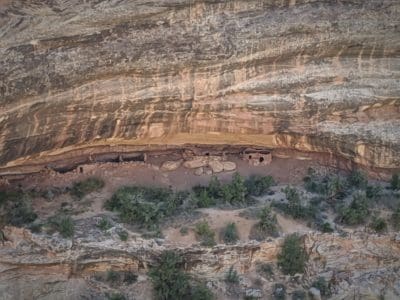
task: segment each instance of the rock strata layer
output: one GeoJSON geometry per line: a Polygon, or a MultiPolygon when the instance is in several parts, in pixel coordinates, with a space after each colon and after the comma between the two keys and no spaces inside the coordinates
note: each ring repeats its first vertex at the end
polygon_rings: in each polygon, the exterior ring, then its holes
{"type": "MultiPolygon", "coordinates": [[[[222,280],[230,267],[234,266],[240,275],[245,277],[257,268],[258,263],[276,263],[277,254],[280,250],[282,238],[260,243],[256,242],[244,243],[232,246],[218,245],[212,249],[195,246],[188,248],[177,248],[167,244],[161,245],[153,240],[134,239],[127,242],[121,242],[115,232],[105,237],[98,233],[98,229],[90,229],[86,224],[79,228],[73,241],[65,240],[55,236],[36,235],[25,229],[6,227],[4,233],[6,240],[0,249],[0,293],[4,299],[74,299],[101,290],[102,286],[101,282],[96,282],[96,275],[111,269],[116,270],[130,270],[144,277],[149,268],[154,265],[161,252],[167,249],[176,249],[184,258],[187,271],[210,282],[222,280]]],[[[264,289],[271,289],[276,282],[284,282],[289,292],[298,289],[302,285],[309,285],[320,276],[324,276],[331,283],[333,294],[331,299],[379,299],[383,295],[388,299],[398,299],[400,295],[400,275],[399,271],[400,243],[393,235],[380,236],[357,233],[349,237],[341,237],[336,234],[321,234],[310,232],[303,237],[305,247],[309,256],[309,262],[304,275],[299,275],[297,281],[292,278],[283,276],[264,283],[264,289]]],[[[251,288],[251,283],[242,282],[243,288],[251,288]]]]}
{"type": "Polygon", "coordinates": [[[127,147],[145,148],[153,145],[214,144],[251,145],[335,154],[368,167],[391,169],[400,168],[400,2],[396,0],[212,0],[203,0],[41,1],[16,1],[1,1],[0,9],[0,164],[3,168],[51,162],[55,155],[67,157],[86,150],[93,152],[108,148],[116,152],[127,147]]]}

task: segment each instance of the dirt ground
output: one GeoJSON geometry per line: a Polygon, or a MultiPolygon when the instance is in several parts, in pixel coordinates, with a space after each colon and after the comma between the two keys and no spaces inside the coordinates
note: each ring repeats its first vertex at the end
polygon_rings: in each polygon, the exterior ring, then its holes
{"type": "MultiPolygon", "coordinates": [[[[74,201],[68,193],[56,196],[50,200],[42,197],[35,198],[33,205],[40,218],[46,219],[61,210],[70,211],[75,219],[82,219],[106,213],[103,208],[104,202],[111,197],[114,191],[122,186],[131,185],[136,185],[170,187],[177,190],[188,190],[197,185],[207,185],[212,175],[195,175],[194,170],[181,167],[174,171],[166,172],[161,171],[159,167],[163,162],[172,158],[169,156],[160,155],[150,158],[147,163],[130,162],[120,163],[99,163],[83,166],[84,173],[76,172],[40,174],[28,177],[18,183],[22,188],[42,190],[57,187],[63,188],[90,176],[101,177],[105,182],[105,186],[101,191],[92,193],[78,201],[74,201]]],[[[287,158],[275,158],[269,166],[252,166],[238,157],[229,156],[228,160],[236,163],[238,172],[243,176],[247,177],[253,174],[273,176],[279,185],[273,188],[276,194],[259,199],[261,203],[279,199],[283,197],[280,189],[287,184],[300,184],[309,167],[322,168],[312,161],[287,158]]],[[[229,222],[235,222],[237,226],[240,240],[244,242],[248,241],[251,228],[256,223],[255,219],[242,217],[240,213],[244,210],[222,210],[214,208],[200,210],[203,219],[207,220],[212,228],[216,233],[216,242],[220,241],[219,233],[229,222]]],[[[163,235],[168,242],[181,246],[189,246],[197,242],[193,229],[198,220],[197,218],[191,222],[187,222],[188,234],[182,235],[180,231],[181,227],[175,225],[163,230],[163,235]]],[[[282,215],[277,215],[280,230],[282,234],[300,231],[306,231],[310,230],[307,226],[282,215]]],[[[229,182],[234,172],[224,172],[215,174],[222,182],[229,182]]]]}
{"type": "MultiPolygon", "coordinates": [[[[208,183],[212,175],[205,174],[198,176],[194,174],[194,170],[188,169],[182,166],[175,171],[165,172],[160,171],[161,162],[171,159],[170,155],[152,158],[146,163],[129,162],[119,163],[97,163],[90,165],[83,166],[84,173],[75,172],[46,174],[46,173],[29,176],[18,182],[19,185],[28,189],[37,187],[45,189],[51,187],[61,187],[70,185],[73,181],[79,181],[90,176],[94,176],[101,177],[106,183],[106,188],[101,193],[113,192],[118,188],[125,185],[137,185],[171,187],[177,190],[186,190],[196,185],[204,185],[208,183]]],[[[237,170],[242,176],[247,177],[253,174],[264,175],[271,175],[278,183],[285,184],[295,184],[300,183],[307,172],[308,167],[319,168],[318,164],[312,161],[287,158],[274,158],[271,164],[264,166],[252,166],[238,157],[232,156],[228,156],[228,160],[235,162],[237,166],[237,170]]],[[[225,182],[230,181],[234,172],[224,172],[213,175],[218,177],[220,181],[225,182]]]]}

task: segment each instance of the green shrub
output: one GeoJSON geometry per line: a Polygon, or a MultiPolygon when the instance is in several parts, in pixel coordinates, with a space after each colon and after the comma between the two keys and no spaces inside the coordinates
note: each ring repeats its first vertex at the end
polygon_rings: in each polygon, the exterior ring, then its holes
{"type": "Polygon", "coordinates": [[[232,244],[236,243],[239,238],[237,230],[236,225],[235,223],[229,223],[223,230],[221,235],[223,240],[226,244],[232,244]]]}
{"type": "Polygon", "coordinates": [[[305,220],[314,219],[315,215],[316,208],[312,206],[304,206],[301,204],[300,195],[296,189],[288,186],[281,190],[285,193],[287,199],[287,203],[273,202],[273,206],[296,219],[307,219],[305,220]]]}
{"type": "Polygon", "coordinates": [[[183,264],[182,257],[178,254],[172,251],[164,251],[160,257],[159,264],[150,270],[149,275],[152,281],[156,299],[165,300],[185,299],[190,291],[189,278],[185,273],[180,270],[183,264]]]}
{"type": "Polygon", "coordinates": [[[304,179],[304,186],[306,190],[313,193],[317,193],[325,196],[326,200],[338,199],[342,199],[346,196],[347,192],[346,190],[347,186],[345,182],[339,176],[331,175],[322,177],[317,175],[311,168],[309,168],[313,171],[309,171],[309,173],[304,179]]]}
{"type": "Polygon", "coordinates": [[[301,290],[295,290],[292,294],[292,300],[303,300],[307,299],[307,296],[305,291],[301,290]]]}
{"type": "Polygon", "coordinates": [[[346,207],[341,207],[339,210],[339,217],[341,221],[345,224],[350,225],[357,225],[365,223],[366,219],[369,214],[369,210],[367,201],[365,195],[361,193],[356,193],[358,194],[353,195],[353,199],[351,203],[346,207]]]}
{"type": "Polygon", "coordinates": [[[382,191],[382,187],[378,185],[372,186],[374,185],[368,185],[366,188],[366,197],[370,199],[374,199],[375,200],[381,196],[382,191]]]}
{"type": "Polygon", "coordinates": [[[297,190],[294,188],[288,186],[282,191],[285,193],[288,203],[287,209],[287,213],[294,217],[295,218],[303,218],[304,216],[304,209],[302,205],[301,206],[300,196],[297,190]]]}
{"type": "Polygon", "coordinates": [[[261,263],[257,268],[257,272],[263,276],[264,277],[268,278],[268,279],[273,277],[274,276],[273,265],[270,263],[261,263]]]}
{"type": "Polygon", "coordinates": [[[189,231],[188,227],[184,226],[180,228],[180,234],[183,236],[187,235],[189,231]]]}
{"type": "Polygon", "coordinates": [[[273,298],[277,300],[284,300],[286,297],[286,287],[282,284],[278,283],[276,284],[275,284],[273,292],[273,298]]]}
{"type": "Polygon", "coordinates": [[[349,185],[361,189],[366,187],[368,183],[368,181],[366,175],[362,172],[358,170],[354,170],[349,174],[348,179],[348,181],[349,185]]]}
{"type": "Polygon", "coordinates": [[[32,233],[39,233],[43,230],[42,229],[43,224],[37,223],[33,223],[29,226],[29,230],[30,229],[32,233]]]}
{"type": "Polygon", "coordinates": [[[119,293],[115,293],[108,295],[107,298],[109,300],[126,300],[126,298],[123,294],[119,293]]]}
{"type": "Polygon", "coordinates": [[[61,234],[62,237],[67,238],[72,238],[74,234],[75,229],[74,227],[74,223],[71,217],[69,216],[55,216],[49,219],[49,221],[50,225],[61,234]]]}
{"type": "Polygon", "coordinates": [[[216,176],[212,176],[208,185],[209,186],[197,186],[193,187],[193,191],[195,195],[196,201],[196,206],[200,208],[204,208],[209,207],[216,205],[220,200],[221,202],[222,192],[222,185],[219,180],[216,176]]]}
{"type": "Polygon", "coordinates": [[[244,180],[238,173],[234,173],[231,183],[221,184],[217,177],[213,176],[207,186],[196,186],[192,188],[196,199],[196,206],[200,208],[209,207],[221,203],[228,203],[235,206],[242,206],[252,201],[251,197],[248,197],[249,193],[247,189],[247,184],[251,187],[253,193],[261,192],[267,190],[273,183],[272,177],[253,177],[246,182],[244,180]]]}
{"type": "Polygon", "coordinates": [[[325,195],[328,200],[331,199],[342,199],[346,196],[347,192],[346,190],[347,188],[346,184],[344,180],[338,176],[328,176],[323,180],[322,187],[322,194],[325,195]]]}
{"type": "Polygon", "coordinates": [[[239,283],[239,276],[236,270],[231,266],[225,276],[225,280],[226,282],[231,284],[235,284],[239,283]]]}
{"type": "Polygon", "coordinates": [[[137,281],[138,275],[130,271],[126,271],[125,273],[124,271],[124,282],[130,285],[131,284],[135,283],[137,281]]]}
{"type": "Polygon", "coordinates": [[[387,230],[387,225],[386,220],[380,217],[374,217],[371,222],[370,224],[370,228],[372,228],[375,232],[380,233],[381,233],[387,230]]]}
{"type": "Polygon", "coordinates": [[[117,232],[118,235],[121,241],[127,241],[128,239],[128,232],[125,231],[125,230],[121,230],[117,232]]]}
{"type": "Polygon", "coordinates": [[[116,284],[119,280],[120,282],[121,277],[119,272],[113,270],[109,270],[107,273],[106,280],[111,283],[114,284],[116,284]]]}
{"type": "Polygon", "coordinates": [[[391,217],[391,219],[393,226],[396,230],[400,230],[400,206],[398,206],[396,210],[393,213],[391,217]]]}
{"type": "Polygon", "coordinates": [[[72,195],[75,196],[80,199],[84,197],[86,195],[95,191],[99,190],[104,187],[104,182],[102,179],[94,177],[90,177],[80,182],[75,182],[72,187],[71,192],[72,195]]]}
{"type": "Polygon", "coordinates": [[[296,234],[291,234],[286,237],[282,246],[282,248],[278,256],[278,265],[282,270],[284,274],[293,275],[297,273],[303,273],[305,268],[308,257],[306,252],[302,244],[301,238],[296,234]]]}
{"type": "Polygon", "coordinates": [[[207,190],[207,191],[209,195],[212,199],[217,199],[221,197],[221,193],[222,185],[219,180],[216,176],[212,176],[208,185],[207,190]]]}
{"type": "Polygon", "coordinates": [[[229,203],[233,205],[238,205],[245,204],[246,202],[247,189],[246,188],[243,177],[238,174],[240,173],[236,173],[233,175],[233,179],[231,183],[222,186],[221,193],[222,198],[224,201],[229,203]]]}
{"type": "Polygon", "coordinates": [[[271,236],[276,237],[279,235],[277,227],[277,219],[275,214],[272,214],[271,208],[268,206],[264,206],[266,207],[262,208],[258,216],[259,218],[259,222],[255,224],[252,228],[250,232],[250,238],[253,239],[260,241],[265,239],[266,238],[271,236]]]}
{"type": "Polygon", "coordinates": [[[143,197],[139,194],[129,199],[122,199],[123,210],[120,211],[120,217],[122,221],[127,223],[134,224],[140,224],[144,226],[149,229],[153,229],[157,228],[160,221],[164,216],[163,207],[162,203],[154,203],[148,202],[142,198],[143,197]]]}
{"type": "Polygon", "coordinates": [[[0,226],[9,224],[15,226],[21,226],[32,223],[37,217],[32,208],[30,196],[26,193],[22,191],[0,191],[0,226]]]}
{"type": "Polygon", "coordinates": [[[272,176],[267,176],[251,175],[245,182],[245,184],[248,194],[255,196],[259,196],[263,195],[269,191],[271,187],[275,184],[274,180],[272,176]]]}
{"type": "Polygon", "coordinates": [[[201,243],[201,245],[209,247],[211,247],[215,245],[215,233],[209,226],[208,222],[207,221],[204,221],[197,223],[195,227],[195,231],[197,238],[201,243]]]}
{"type": "Polygon", "coordinates": [[[0,232],[0,242],[4,243],[6,240],[6,238],[4,233],[1,229],[0,232]]]}
{"type": "Polygon", "coordinates": [[[393,174],[391,179],[390,186],[392,190],[400,190],[400,176],[397,172],[396,174],[393,174]]]}
{"type": "Polygon", "coordinates": [[[191,292],[190,299],[193,300],[211,300],[215,299],[214,295],[213,294],[207,286],[203,283],[198,283],[191,286],[191,292]]]}
{"type": "Polygon", "coordinates": [[[329,286],[324,277],[320,276],[317,280],[312,283],[312,287],[314,287],[320,291],[322,297],[323,296],[327,296],[327,297],[331,295],[331,292],[329,286]]]}
{"type": "Polygon", "coordinates": [[[210,207],[216,204],[216,202],[215,198],[211,197],[206,189],[202,189],[199,193],[197,197],[197,207],[200,208],[205,208],[210,207]]]}
{"type": "Polygon", "coordinates": [[[334,229],[332,228],[330,223],[328,222],[324,222],[321,227],[320,230],[325,233],[330,233],[334,232],[334,229]]]}
{"type": "Polygon", "coordinates": [[[124,222],[132,224],[139,224],[149,229],[156,229],[161,221],[166,217],[177,213],[187,196],[187,192],[177,192],[175,194],[172,190],[163,188],[156,188],[138,187],[137,186],[120,188],[105,204],[105,208],[109,210],[119,211],[121,220],[124,222]]]}
{"type": "Polygon", "coordinates": [[[112,224],[110,222],[107,218],[104,217],[98,222],[97,227],[99,228],[103,231],[106,231],[112,227],[112,224]]]}

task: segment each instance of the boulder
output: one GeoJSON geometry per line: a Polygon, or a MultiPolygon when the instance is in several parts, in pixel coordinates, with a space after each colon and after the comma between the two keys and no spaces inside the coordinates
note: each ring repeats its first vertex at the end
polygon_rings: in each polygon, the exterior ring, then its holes
{"type": "Polygon", "coordinates": [[[177,160],[179,161],[167,161],[163,162],[160,169],[163,171],[172,171],[177,169],[181,166],[182,162],[182,160],[177,160]]]}
{"type": "Polygon", "coordinates": [[[207,160],[203,158],[196,158],[192,160],[185,161],[183,165],[185,165],[183,166],[190,169],[194,169],[207,166],[207,160]]]}
{"type": "Polygon", "coordinates": [[[316,288],[315,287],[311,287],[309,290],[310,295],[313,300],[321,300],[321,295],[320,291],[316,288]]]}
{"type": "Polygon", "coordinates": [[[245,296],[248,298],[254,299],[254,298],[258,299],[256,298],[262,298],[262,291],[259,289],[253,288],[249,288],[245,290],[245,296]]]}
{"type": "Polygon", "coordinates": [[[213,172],[214,173],[219,173],[223,171],[224,170],[224,166],[222,162],[213,160],[211,161],[209,161],[208,165],[211,169],[213,172]]]}
{"type": "Polygon", "coordinates": [[[204,172],[204,168],[202,167],[195,169],[194,174],[198,176],[202,175],[204,172]]]}
{"type": "Polygon", "coordinates": [[[226,171],[232,171],[236,170],[236,163],[229,161],[225,161],[221,163],[223,164],[223,170],[226,171]]]}

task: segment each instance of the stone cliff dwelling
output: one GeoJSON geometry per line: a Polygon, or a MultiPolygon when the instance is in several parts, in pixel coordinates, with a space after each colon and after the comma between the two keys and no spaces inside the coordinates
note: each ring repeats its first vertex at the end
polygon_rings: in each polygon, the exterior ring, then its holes
{"type": "Polygon", "coordinates": [[[400,0],[0,0],[0,300],[245,300],[365,300],[400,300],[400,0]]]}
{"type": "Polygon", "coordinates": [[[262,149],[255,149],[249,148],[245,150],[244,150],[241,155],[244,160],[246,161],[251,165],[255,166],[262,165],[268,165],[271,163],[272,159],[272,155],[270,151],[262,149]]]}

